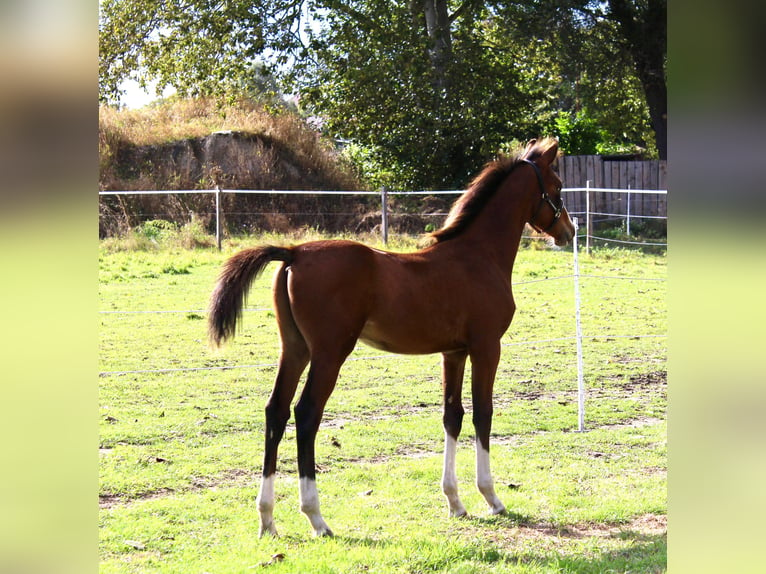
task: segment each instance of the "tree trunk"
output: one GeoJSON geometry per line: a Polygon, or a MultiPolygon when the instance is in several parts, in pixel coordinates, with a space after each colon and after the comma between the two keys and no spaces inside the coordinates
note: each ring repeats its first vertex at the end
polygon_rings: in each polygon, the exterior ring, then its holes
{"type": "Polygon", "coordinates": [[[624,0],[609,0],[611,16],[619,26],[627,49],[631,56],[644,91],[650,115],[651,124],[655,132],[656,144],[660,159],[667,159],[667,94],[665,68],[667,28],[666,23],[666,0],[648,0],[644,8],[637,7],[635,2],[624,0]]]}
{"type": "Polygon", "coordinates": [[[434,74],[434,86],[438,95],[443,97],[449,89],[448,69],[452,56],[452,47],[449,15],[448,11],[447,0],[423,0],[422,6],[429,43],[428,54],[434,74]]]}

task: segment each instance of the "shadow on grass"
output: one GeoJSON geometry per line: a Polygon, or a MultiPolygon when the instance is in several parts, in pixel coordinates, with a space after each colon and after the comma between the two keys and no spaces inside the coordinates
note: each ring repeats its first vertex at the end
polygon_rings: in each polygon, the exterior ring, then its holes
{"type": "Polygon", "coordinates": [[[554,572],[575,572],[579,574],[601,574],[607,572],[658,573],[667,571],[667,541],[666,534],[660,535],[640,535],[624,548],[600,551],[595,549],[591,549],[579,555],[559,553],[546,553],[543,557],[536,553],[509,553],[506,557],[507,561],[514,564],[545,564],[554,572]]]}
{"type": "MultiPolygon", "coordinates": [[[[473,517],[449,521],[449,527],[439,535],[388,536],[382,531],[379,537],[362,532],[343,534],[330,538],[308,538],[300,535],[288,535],[280,538],[290,547],[303,549],[301,553],[316,552],[316,568],[306,571],[323,572],[329,567],[358,570],[389,568],[396,571],[468,573],[496,571],[501,572],[523,571],[532,574],[560,572],[574,573],[635,572],[645,573],[666,572],[667,542],[665,531],[658,527],[652,532],[626,524],[584,524],[561,525],[540,522],[527,515],[512,512],[504,515],[473,517]],[[340,562],[334,562],[338,554],[348,555],[340,562]]],[[[291,558],[296,554],[288,551],[291,558]]]]}
{"type": "Polygon", "coordinates": [[[529,526],[533,524],[533,520],[530,516],[517,513],[515,512],[507,511],[502,514],[492,515],[469,515],[460,519],[477,526],[490,526],[495,527],[500,526],[508,528],[514,528],[522,526],[529,526]]]}
{"type": "MultiPolygon", "coordinates": [[[[486,568],[493,571],[511,572],[521,567],[524,572],[563,572],[583,574],[602,574],[607,572],[656,573],[665,572],[667,567],[667,543],[665,535],[647,535],[633,532],[623,535],[629,539],[627,544],[620,548],[600,549],[594,546],[571,548],[557,548],[543,547],[538,550],[517,550],[506,548],[502,545],[482,543],[475,541],[466,544],[454,545],[446,543],[443,547],[424,553],[414,552],[407,562],[407,567],[415,571],[484,572],[486,568]]],[[[399,544],[391,541],[343,536],[338,539],[341,544],[373,551],[378,550],[395,549],[399,544]]]]}
{"type": "Polygon", "coordinates": [[[484,553],[484,557],[499,564],[516,565],[534,565],[542,571],[589,573],[618,572],[665,572],[667,567],[667,532],[643,532],[626,525],[603,524],[587,525],[560,525],[535,521],[530,516],[509,512],[503,515],[466,517],[466,523],[486,536],[490,545],[500,551],[497,559],[493,561],[491,553],[484,553]]]}

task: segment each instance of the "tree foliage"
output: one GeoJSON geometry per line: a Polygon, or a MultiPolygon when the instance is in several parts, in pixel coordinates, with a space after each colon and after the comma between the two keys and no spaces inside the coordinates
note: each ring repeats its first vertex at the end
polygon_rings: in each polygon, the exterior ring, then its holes
{"type": "Polygon", "coordinates": [[[324,130],[333,137],[354,143],[354,156],[365,158],[365,166],[376,165],[390,185],[400,187],[445,188],[465,185],[469,175],[511,141],[571,130],[579,122],[591,122],[599,150],[630,151],[640,148],[664,156],[666,131],[664,0],[516,0],[260,0],[103,0],[101,6],[100,99],[115,101],[121,79],[134,75],[143,81],[158,80],[158,90],[171,84],[183,95],[259,94],[276,76],[284,89],[300,95],[300,108],[320,118],[324,130]]]}
{"type": "Polygon", "coordinates": [[[99,26],[99,101],[113,103],[119,100],[120,84],[128,78],[136,78],[144,88],[154,79],[158,95],[167,86],[175,87],[180,96],[223,95],[238,90],[251,72],[252,61],[264,50],[265,42],[262,32],[263,16],[257,3],[247,0],[101,0],[99,26]]]}
{"type": "MultiPolygon", "coordinates": [[[[664,89],[665,31],[661,25],[653,32],[647,24],[641,24],[647,37],[636,39],[632,49],[628,46],[620,24],[610,3],[584,0],[524,0],[503,4],[497,13],[510,31],[510,43],[526,47],[516,52],[518,58],[534,61],[537,68],[555,70],[557,78],[548,85],[551,109],[539,112],[553,118],[560,114],[587,117],[595,123],[603,136],[597,148],[618,152],[635,152],[641,150],[650,155],[664,154],[665,136],[653,129],[654,118],[666,115],[666,100],[662,97],[654,98],[652,108],[643,83],[636,71],[635,55],[662,46],[662,50],[653,52],[654,66],[658,69],[664,89]]],[[[664,13],[665,0],[649,0],[648,4],[655,5],[654,11],[664,13]]],[[[645,14],[637,8],[633,17],[642,23],[645,14]]],[[[646,5],[646,0],[630,4],[646,5]]]]}
{"type": "Polygon", "coordinates": [[[652,128],[655,133],[659,157],[667,159],[667,90],[666,86],[667,4],[666,0],[608,0],[610,18],[619,28],[619,43],[629,55],[634,67],[636,75],[641,84],[650,115],[652,128]]]}
{"type": "Polygon", "coordinates": [[[313,35],[310,46],[317,58],[299,71],[298,83],[307,103],[328,117],[327,131],[371,148],[381,164],[395,175],[391,184],[409,187],[452,187],[464,185],[470,174],[497,151],[502,143],[514,134],[524,137],[534,132],[527,123],[533,116],[532,98],[524,92],[517,64],[486,43],[485,33],[487,9],[476,2],[458,12],[445,12],[442,17],[450,22],[449,30],[435,31],[423,3],[368,0],[354,3],[354,13],[338,11],[330,15],[326,26],[313,35]]]}

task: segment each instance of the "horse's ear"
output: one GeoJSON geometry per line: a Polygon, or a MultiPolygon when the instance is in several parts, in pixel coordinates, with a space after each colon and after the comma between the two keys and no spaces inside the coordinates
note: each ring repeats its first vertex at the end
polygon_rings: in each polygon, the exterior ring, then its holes
{"type": "Polygon", "coordinates": [[[550,144],[548,148],[544,151],[540,157],[541,162],[546,165],[550,165],[556,160],[558,153],[558,140],[553,139],[550,144]]]}
{"type": "Polygon", "coordinates": [[[528,154],[533,147],[537,142],[537,140],[535,139],[530,139],[527,143],[525,149],[525,155],[528,154]]]}

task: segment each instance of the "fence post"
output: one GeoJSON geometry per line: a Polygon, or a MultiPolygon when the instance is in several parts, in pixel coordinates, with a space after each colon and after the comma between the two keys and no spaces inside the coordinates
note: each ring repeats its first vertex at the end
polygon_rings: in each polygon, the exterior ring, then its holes
{"type": "Polygon", "coordinates": [[[577,364],[578,398],[578,432],[584,432],[585,402],[585,393],[583,368],[582,337],[580,309],[579,272],[578,249],[578,238],[577,234],[578,224],[578,220],[575,216],[572,220],[575,228],[575,233],[573,243],[573,271],[574,283],[576,338],[577,364]]]}
{"type": "Polygon", "coordinates": [[[590,180],[586,180],[586,253],[589,254],[590,252],[590,239],[592,235],[591,203],[590,180]]]}
{"type": "Polygon", "coordinates": [[[630,235],[630,211],[631,195],[630,190],[631,188],[629,184],[628,186],[627,199],[627,223],[626,232],[629,237],[630,235]]]}
{"type": "Polygon", "coordinates": [[[217,249],[221,252],[222,244],[222,232],[221,209],[221,190],[219,186],[220,185],[216,185],[215,194],[216,220],[216,241],[217,249]]]}
{"type": "Polygon", "coordinates": [[[381,197],[382,219],[382,233],[383,241],[384,245],[387,245],[388,233],[388,224],[387,201],[387,189],[384,185],[381,189],[381,197]]]}

